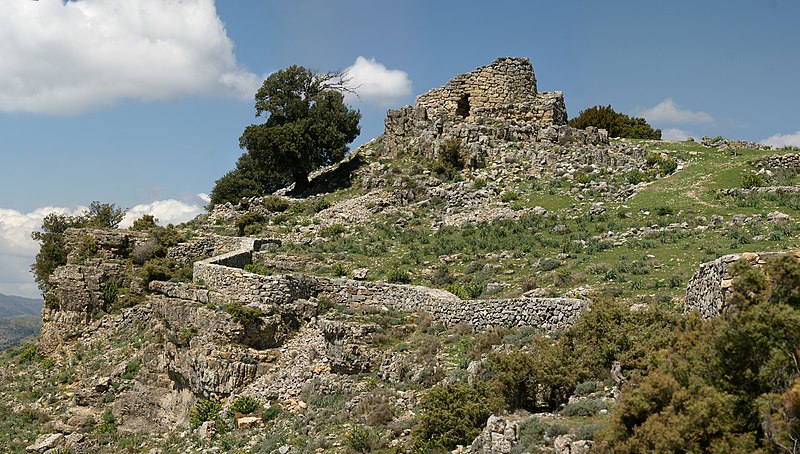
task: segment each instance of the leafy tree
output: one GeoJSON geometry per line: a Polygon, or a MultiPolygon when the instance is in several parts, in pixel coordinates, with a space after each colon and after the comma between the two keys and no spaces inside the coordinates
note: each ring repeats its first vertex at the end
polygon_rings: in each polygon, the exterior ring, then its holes
{"type": "Polygon", "coordinates": [[[589,126],[593,126],[607,130],[610,137],[618,137],[642,139],[650,139],[661,140],[661,130],[652,128],[644,118],[630,117],[624,114],[615,112],[611,105],[608,106],[595,106],[587,109],[580,112],[578,116],[570,120],[569,125],[575,128],[583,129],[589,126]]]}
{"type": "Polygon", "coordinates": [[[217,181],[217,185],[212,192],[212,204],[224,201],[235,201],[250,194],[261,195],[294,182],[296,192],[301,193],[308,185],[308,174],[317,168],[341,160],[348,149],[347,145],[359,134],[360,113],[347,107],[344,103],[342,91],[347,89],[338,73],[316,73],[303,67],[294,65],[270,75],[256,94],[256,117],[267,116],[265,123],[247,126],[240,138],[240,147],[248,150],[237,164],[237,168],[217,181]]]}
{"type": "Polygon", "coordinates": [[[130,228],[131,230],[142,231],[146,231],[157,227],[157,221],[159,220],[152,215],[148,214],[144,214],[138,219],[134,220],[130,228]]]}

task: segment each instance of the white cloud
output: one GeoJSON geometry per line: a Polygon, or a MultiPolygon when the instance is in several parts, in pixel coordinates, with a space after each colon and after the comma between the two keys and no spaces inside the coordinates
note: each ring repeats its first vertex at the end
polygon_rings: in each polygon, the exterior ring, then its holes
{"type": "Polygon", "coordinates": [[[252,97],[260,83],[259,78],[237,65],[231,42],[211,0],[41,0],[37,1],[4,1],[0,18],[0,111],[69,114],[81,112],[112,104],[123,99],[159,100],[182,96],[201,94],[252,97]]]}
{"type": "MultiPolygon", "coordinates": [[[[360,55],[353,64],[344,71],[349,80],[349,85],[358,95],[358,99],[382,105],[390,105],[412,94],[412,83],[407,73],[401,70],[393,69],[388,69],[382,64],[373,59],[368,59],[360,55]]],[[[357,100],[348,96],[350,102],[357,100]]]]}
{"type": "Polygon", "coordinates": [[[800,130],[792,134],[776,134],[765,139],[761,141],[762,144],[780,148],[782,147],[791,146],[800,147],[800,130]]]}
{"type": "Polygon", "coordinates": [[[691,137],[690,133],[684,130],[676,128],[668,128],[662,130],[662,140],[680,141],[684,141],[691,137]]]}
{"type": "Polygon", "coordinates": [[[640,114],[650,122],[681,123],[713,123],[714,120],[712,116],[704,112],[694,112],[683,109],[679,106],[670,98],[666,98],[654,107],[641,111],[640,114]]]}
{"type": "MultiPolygon", "coordinates": [[[[137,205],[128,210],[123,220],[120,224],[120,228],[127,228],[131,226],[133,221],[147,214],[153,215],[158,221],[159,225],[176,224],[188,221],[200,214],[204,211],[203,205],[193,202],[185,202],[173,199],[156,201],[148,204],[143,204],[137,205]]],[[[204,201],[201,195],[197,195],[199,200],[204,201]]]]}
{"type": "Polygon", "coordinates": [[[0,293],[18,295],[30,297],[40,297],[29,269],[34,260],[39,248],[38,243],[31,238],[31,232],[39,229],[45,216],[51,213],[56,213],[66,215],[75,215],[80,213],[86,208],[71,209],[52,207],[45,207],[26,213],[10,209],[0,209],[0,293]]]}

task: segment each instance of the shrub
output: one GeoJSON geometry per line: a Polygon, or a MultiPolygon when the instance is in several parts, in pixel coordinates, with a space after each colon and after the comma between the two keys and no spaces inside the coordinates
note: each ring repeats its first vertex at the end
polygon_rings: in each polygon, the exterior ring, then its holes
{"type": "Polygon", "coordinates": [[[764,186],[766,182],[762,176],[757,174],[751,173],[743,175],[741,185],[742,188],[747,189],[764,186]]]}
{"type": "Polygon", "coordinates": [[[345,434],[343,440],[344,444],[351,450],[357,453],[366,453],[371,451],[373,442],[372,439],[372,435],[367,428],[354,427],[353,429],[345,434]]]}
{"type": "Polygon", "coordinates": [[[327,199],[323,197],[316,201],[311,207],[314,213],[318,213],[330,207],[331,206],[331,202],[327,199]]]}
{"type": "Polygon", "coordinates": [[[475,299],[479,297],[483,293],[484,289],[484,285],[476,283],[468,284],[464,284],[452,283],[446,286],[446,290],[451,293],[463,300],[475,299]]]}
{"type": "Polygon", "coordinates": [[[262,416],[262,420],[267,421],[271,420],[276,418],[280,412],[280,407],[276,406],[271,406],[263,411],[262,416]]]}
{"type": "Polygon", "coordinates": [[[519,443],[513,447],[511,454],[520,454],[524,452],[536,452],[531,448],[535,448],[545,444],[545,436],[550,425],[538,418],[534,416],[522,422],[519,427],[519,443]]]}
{"type": "Polygon", "coordinates": [[[119,295],[119,287],[114,283],[107,283],[102,290],[102,296],[103,300],[106,305],[113,305],[116,301],[119,295]]]}
{"type": "Polygon", "coordinates": [[[577,117],[569,120],[569,125],[575,128],[584,129],[589,126],[593,126],[607,130],[610,137],[620,137],[640,139],[650,139],[661,140],[661,130],[652,128],[643,118],[630,117],[624,114],[615,112],[610,104],[609,106],[595,106],[581,111],[577,117]]]}
{"type": "Polygon", "coordinates": [[[482,178],[477,178],[473,181],[473,185],[474,189],[479,190],[486,186],[487,183],[486,179],[482,178]]]}
{"type": "Polygon", "coordinates": [[[81,236],[76,250],[76,254],[78,263],[83,263],[87,259],[95,256],[98,251],[98,247],[95,238],[90,235],[86,234],[81,236]]]}
{"type": "Polygon", "coordinates": [[[510,190],[504,192],[501,196],[501,200],[502,202],[507,203],[518,199],[519,195],[516,191],[510,190]]]}
{"type": "Polygon", "coordinates": [[[289,203],[284,198],[276,196],[267,196],[262,199],[262,205],[269,211],[274,213],[286,211],[289,207],[289,203]]]}
{"type": "Polygon", "coordinates": [[[125,368],[125,372],[122,374],[121,378],[129,380],[133,379],[140,369],[141,365],[139,361],[135,360],[128,363],[125,368]]]}
{"type": "Polygon", "coordinates": [[[264,314],[260,309],[244,306],[240,303],[232,303],[224,306],[224,310],[231,316],[233,320],[245,327],[253,324],[257,324],[261,322],[261,318],[264,314]]]}
{"type": "Polygon", "coordinates": [[[130,230],[141,231],[147,231],[153,228],[157,227],[157,219],[152,215],[148,214],[144,214],[139,218],[133,221],[130,230]]]}
{"type": "Polygon", "coordinates": [[[38,360],[39,358],[36,351],[36,344],[29,344],[24,348],[17,354],[16,359],[17,364],[21,365],[25,365],[30,364],[38,360]]]}
{"type": "Polygon", "coordinates": [[[345,276],[348,274],[346,269],[345,268],[341,263],[338,262],[331,265],[330,269],[330,273],[335,276],[338,277],[345,276]]]}
{"type": "Polygon", "coordinates": [[[104,434],[108,434],[115,433],[117,430],[116,420],[110,408],[106,408],[102,414],[101,418],[101,422],[95,430],[99,433],[104,434]]]}
{"type": "Polygon", "coordinates": [[[596,432],[602,429],[608,425],[604,423],[591,423],[589,424],[582,425],[575,429],[574,433],[577,440],[593,440],[596,432]]]}
{"type": "Polygon", "coordinates": [[[247,212],[236,220],[235,225],[237,227],[239,236],[244,236],[247,232],[253,233],[254,228],[260,230],[262,229],[265,218],[263,214],[256,212],[247,212]]]}
{"type": "Polygon", "coordinates": [[[448,179],[453,179],[464,167],[464,163],[461,154],[461,141],[456,138],[452,138],[445,141],[440,147],[438,156],[436,160],[432,165],[432,169],[435,173],[448,179]]]}
{"type": "Polygon", "coordinates": [[[546,433],[547,437],[553,439],[561,435],[567,434],[569,431],[568,427],[562,424],[553,424],[548,427],[546,433]]]}
{"type": "Polygon", "coordinates": [[[245,414],[243,415],[251,414],[258,410],[261,405],[258,400],[251,396],[247,395],[242,395],[236,397],[232,402],[228,410],[228,414],[233,417],[236,413],[245,414]]]}
{"type": "Polygon", "coordinates": [[[160,281],[187,281],[191,280],[192,271],[191,267],[183,267],[178,264],[172,258],[163,258],[159,257],[150,260],[144,264],[140,270],[140,275],[146,283],[157,280],[160,281]]]}
{"type": "Polygon", "coordinates": [[[599,381],[595,380],[591,380],[582,383],[577,386],[574,391],[576,395],[581,396],[585,396],[595,392],[599,390],[603,389],[603,383],[599,381]]]}
{"type": "Polygon", "coordinates": [[[198,401],[190,412],[189,419],[190,427],[193,429],[198,427],[207,421],[215,420],[219,417],[219,413],[222,409],[222,405],[218,400],[212,399],[198,401]]]}
{"type": "Polygon", "coordinates": [[[542,271],[550,271],[562,265],[559,260],[550,258],[544,258],[539,260],[537,268],[542,271]]]}
{"type": "Polygon", "coordinates": [[[423,443],[432,442],[453,450],[457,444],[469,445],[472,441],[481,431],[489,417],[503,407],[502,401],[493,390],[484,384],[478,383],[472,385],[464,383],[454,383],[435,386],[427,391],[420,400],[419,422],[413,432],[417,441],[423,443]]]}
{"type": "Polygon", "coordinates": [[[398,268],[392,268],[386,273],[388,283],[401,284],[407,284],[411,282],[411,278],[409,274],[406,270],[398,268]]]}
{"type": "Polygon", "coordinates": [[[319,230],[319,234],[324,237],[331,237],[338,236],[345,232],[345,227],[341,224],[333,224],[321,227],[319,230]]]}

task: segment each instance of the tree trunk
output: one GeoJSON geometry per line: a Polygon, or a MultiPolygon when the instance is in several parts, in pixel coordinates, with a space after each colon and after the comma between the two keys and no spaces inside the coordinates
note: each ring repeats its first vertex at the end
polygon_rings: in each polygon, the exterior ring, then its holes
{"type": "Polygon", "coordinates": [[[294,186],[293,193],[296,194],[302,194],[307,190],[309,186],[309,182],[307,174],[302,172],[298,173],[293,173],[294,186]]]}

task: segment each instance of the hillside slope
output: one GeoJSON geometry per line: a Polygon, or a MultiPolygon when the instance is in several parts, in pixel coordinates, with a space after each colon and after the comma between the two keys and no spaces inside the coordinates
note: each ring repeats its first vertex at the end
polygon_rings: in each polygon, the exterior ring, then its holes
{"type": "Polygon", "coordinates": [[[49,275],[38,339],[0,353],[0,443],[9,453],[67,448],[75,452],[433,452],[617,452],[767,449],[795,429],[790,417],[793,384],[800,374],[791,367],[799,318],[795,290],[779,285],[800,276],[796,250],[800,249],[800,160],[796,151],[746,147],[733,150],[690,142],[608,140],[601,131],[568,128],[561,93],[537,93],[533,84],[518,97],[506,90],[533,79],[532,66],[522,59],[500,59],[422,97],[423,103],[388,113],[386,134],[354,151],[342,162],[314,173],[306,193],[289,191],[217,206],[187,224],[141,230],[67,229],[62,236],[66,261],[49,275]],[[740,308],[708,321],[682,310],[689,282],[704,306],[740,308]],[[749,265],[730,258],[697,267],[724,254],[774,251],[779,263],[746,253],[749,265]],[[724,361],[734,353],[753,367],[741,376],[751,387],[740,391],[736,365],[724,361]],[[750,320],[785,320],[774,326],[755,325],[759,347],[749,351],[750,320]],[[681,428],[664,432],[658,422],[674,416],[681,428]],[[670,433],[664,444],[648,445],[660,432],[670,433]]]}

